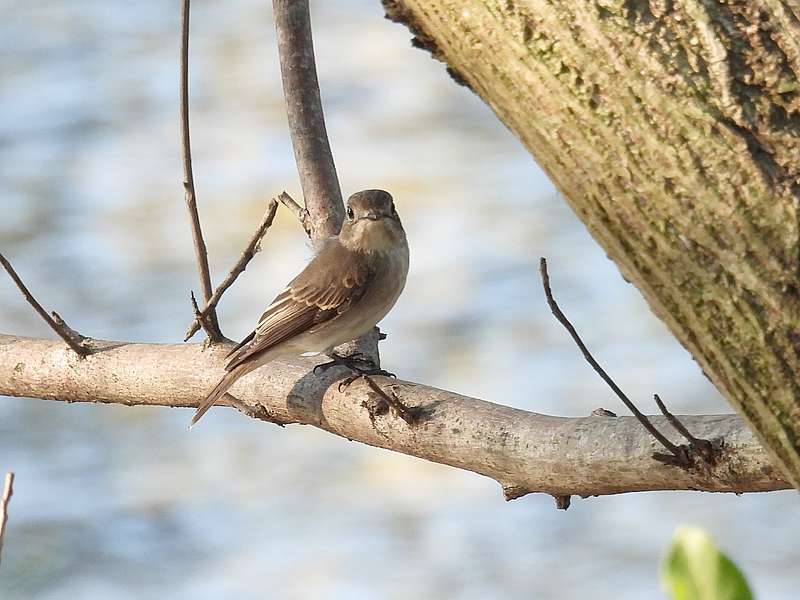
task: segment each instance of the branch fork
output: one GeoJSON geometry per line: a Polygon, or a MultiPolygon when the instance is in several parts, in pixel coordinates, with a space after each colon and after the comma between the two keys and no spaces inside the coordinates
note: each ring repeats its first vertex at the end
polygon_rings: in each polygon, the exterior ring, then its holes
{"type": "Polygon", "coordinates": [[[655,400],[659,408],[672,426],[689,442],[688,446],[674,444],[655,427],[647,416],[642,413],[595,359],[582,340],[577,331],[558,305],[552,293],[546,259],[543,256],[540,260],[540,274],[546,298],[552,313],[568,332],[589,364],[633,414],[646,430],[667,450],[668,454],[656,453],[652,455],[655,460],[687,469],[693,468],[699,459],[709,466],[713,466],[717,449],[721,448],[723,441],[719,441],[716,446],[712,442],[694,437],[678,419],[670,413],[656,393],[655,400]]]}

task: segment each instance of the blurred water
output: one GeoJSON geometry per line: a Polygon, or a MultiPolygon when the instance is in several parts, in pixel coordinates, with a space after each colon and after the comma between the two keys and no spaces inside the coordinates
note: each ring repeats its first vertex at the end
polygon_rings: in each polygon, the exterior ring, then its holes
{"type": "MultiPolygon", "coordinates": [[[[224,409],[213,410],[189,435],[187,411],[79,405],[5,398],[0,403],[0,470],[15,469],[18,478],[0,576],[1,598],[636,598],[658,598],[657,564],[677,523],[705,526],[745,569],[762,598],[795,598],[800,524],[795,493],[736,496],[682,493],[644,494],[576,501],[568,512],[556,512],[550,497],[530,496],[505,504],[496,483],[474,475],[345,441],[308,427],[272,428],[224,409]]],[[[598,406],[621,410],[546,310],[535,270],[539,255],[549,256],[557,296],[597,354],[633,397],[646,401],[657,390],[679,412],[729,412],[729,408],[585,232],[529,156],[477,98],[451,81],[440,64],[410,47],[408,31],[383,19],[378,0],[313,5],[319,68],[331,139],[344,192],[383,186],[394,193],[412,245],[412,267],[406,293],[382,327],[390,336],[382,348],[385,365],[402,376],[522,408],[564,415],[585,415],[598,406]]],[[[176,93],[178,2],[0,1],[0,246],[40,298],[83,332],[97,338],[178,341],[190,316],[187,297],[196,280],[180,182],[176,93]]],[[[216,280],[223,276],[265,208],[266,199],[285,188],[300,198],[285,122],[268,2],[194,3],[191,48],[192,129],[198,196],[216,280]]],[[[224,330],[233,338],[247,333],[266,302],[309,256],[302,231],[282,210],[263,251],[219,307],[224,330]]],[[[32,335],[51,335],[7,281],[0,281],[0,331],[32,335]]]]}

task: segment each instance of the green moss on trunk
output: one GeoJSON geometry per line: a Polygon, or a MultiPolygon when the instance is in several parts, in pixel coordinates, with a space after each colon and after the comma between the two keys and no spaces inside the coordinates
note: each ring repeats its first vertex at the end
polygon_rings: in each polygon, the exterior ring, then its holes
{"type": "Polygon", "coordinates": [[[699,363],[716,386],[745,417],[796,487],[800,487],[800,312],[798,203],[800,194],[800,16],[783,0],[725,3],[712,0],[652,0],[648,3],[617,0],[567,2],[534,0],[384,0],[388,17],[407,24],[419,45],[447,64],[449,71],[483,98],[535,157],[600,244],[699,363]]]}

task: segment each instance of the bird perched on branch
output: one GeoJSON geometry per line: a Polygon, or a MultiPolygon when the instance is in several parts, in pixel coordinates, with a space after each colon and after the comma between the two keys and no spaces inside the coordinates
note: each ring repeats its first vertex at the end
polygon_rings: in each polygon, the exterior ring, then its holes
{"type": "Polygon", "coordinates": [[[381,190],[365,190],[352,195],[347,201],[347,218],[338,236],[325,240],[317,254],[299,275],[271,303],[260,319],[255,329],[230,353],[225,375],[200,405],[192,419],[190,427],[233,386],[240,377],[276,359],[310,353],[326,353],[338,364],[347,364],[342,357],[333,354],[334,347],[363,335],[374,327],[392,308],[404,288],[409,264],[409,251],[405,233],[390,194],[381,190]]]}

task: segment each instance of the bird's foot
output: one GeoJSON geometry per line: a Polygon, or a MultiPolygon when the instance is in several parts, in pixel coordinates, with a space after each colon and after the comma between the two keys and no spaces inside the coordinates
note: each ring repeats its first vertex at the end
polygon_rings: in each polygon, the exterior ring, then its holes
{"type": "MultiPolygon", "coordinates": [[[[372,390],[380,397],[383,406],[390,409],[410,425],[414,423],[418,417],[416,410],[403,404],[393,391],[386,393],[371,377],[380,376],[396,378],[395,374],[380,368],[372,359],[365,355],[360,353],[344,356],[333,353],[330,355],[331,361],[318,365],[314,369],[314,373],[324,372],[336,366],[342,366],[348,368],[351,373],[339,382],[338,389],[340,393],[344,391],[355,381],[363,378],[372,390]]],[[[375,416],[381,412],[370,410],[370,418],[374,421],[375,416]]]]}
{"type": "Polygon", "coordinates": [[[343,366],[347,368],[351,371],[351,375],[343,381],[344,385],[340,384],[340,388],[345,387],[357,379],[363,376],[376,375],[396,378],[395,374],[382,369],[376,365],[374,361],[366,355],[359,353],[343,356],[334,353],[330,355],[331,361],[315,366],[314,373],[323,373],[335,366],[343,366]]]}

